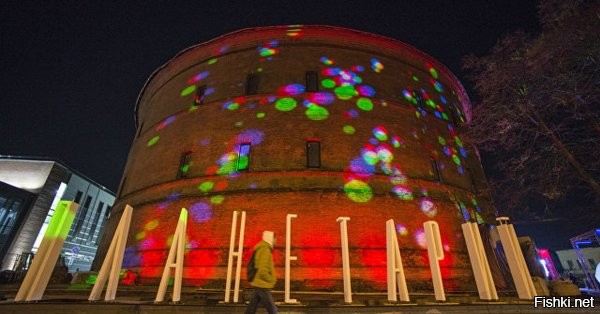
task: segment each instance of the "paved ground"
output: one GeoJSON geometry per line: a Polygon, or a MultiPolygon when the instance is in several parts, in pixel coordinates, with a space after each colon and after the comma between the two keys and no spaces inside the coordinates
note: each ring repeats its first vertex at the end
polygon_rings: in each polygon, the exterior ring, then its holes
{"type": "MultiPolygon", "coordinates": [[[[42,302],[38,303],[0,303],[0,312],[5,314],[12,313],[24,314],[31,313],[57,314],[70,313],[98,314],[103,313],[197,313],[244,313],[244,306],[229,306],[225,305],[221,306],[188,305],[184,304],[176,305],[163,304],[165,305],[145,304],[109,303],[42,302]]],[[[388,314],[395,313],[511,313],[598,313],[598,308],[586,309],[561,309],[535,308],[530,304],[502,304],[500,305],[427,305],[405,306],[341,306],[319,307],[280,306],[280,313],[285,314],[316,313],[384,313],[388,314]]],[[[262,308],[258,313],[266,313],[262,308]]]]}
{"type": "MultiPolygon", "coordinates": [[[[181,302],[175,304],[168,302],[157,304],[153,302],[156,295],[156,287],[119,287],[115,302],[87,302],[90,291],[89,287],[65,286],[48,288],[40,302],[15,303],[16,287],[0,287],[0,313],[32,314],[37,313],[49,314],[54,313],[87,313],[91,314],[102,313],[234,313],[243,313],[245,308],[244,304],[223,304],[223,290],[203,290],[187,287],[182,290],[181,302]]],[[[533,302],[519,300],[510,296],[502,296],[499,302],[479,302],[477,296],[464,294],[447,294],[448,302],[442,303],[436,302],[431,294],[410,294],[412,304],[387,304],[386,295],[381,293],[358,293],[353,295],[353,305],[343,305],[343,293],[296,293],[291,296],[301,301],[301,305],[279,305],[280,313],[294,314],[307,313],[387,313],[505,313],[600,313],[600,302],[596,301],[594,308],[535,308],[533,302]]],[[[275,300],[283,300],[283,293],[277,290],[274,294],[275,300]]],[[[171,294],[167,293],[166,299],[171,299],[171,294]]],[[[267,313],[262,309],[257,313],[267,313]]]]}

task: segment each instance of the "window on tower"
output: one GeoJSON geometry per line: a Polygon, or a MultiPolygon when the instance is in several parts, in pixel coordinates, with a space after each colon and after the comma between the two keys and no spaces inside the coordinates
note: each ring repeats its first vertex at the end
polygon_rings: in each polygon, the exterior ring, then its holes
{"type": "Polygon", "coordinates": [[[435,158],[431,158],[431,165],[434,178],[435,181],[441,182],[442,180],[438,162],[437,161],[435,158]]]}
{"type": "Polygon", "coordinates": [[[320,141],[316,140],[310,140],[306,142],[307,162],[307,167],[310,168],[320,168],[321,166],[320,149],[320,141]]]}
{"type": "Polygon", "coordinates": [[[181,154],[177,177],[177,179],[184,178],[188,177],[188,173],[191,165],[191,156],[192,152],[191,151],[187,151],[181,154]]]}
{"type": "Polygon", "coordinates": [[[201,85],[196,89],[196,93],[194,97],[194,105],[197,106],[203,104],[205,95],[207,88],[207,86],[205,85],[201,85]]]}
{"type": "Polygon", "coordinates": [[[251,73],[247,75],[246,82],[246,95],[253,95],[258,93],[258,89],[259,77],[256,73],[251,73]]]}
{"type": "Polygon", "coordinates": [[[239,153],[236,168],[239,171],[247,170],[249,169],[250,149],[250,143],[243,143],[239,145],[239,153]]]}
{"type": "Polygon", "coordinates": [[[307,71],[306,74],[306,84],[305,88],[306,92],[317,92],[319,88],[318,79],[318,72],[314,71],[307,71]]]}

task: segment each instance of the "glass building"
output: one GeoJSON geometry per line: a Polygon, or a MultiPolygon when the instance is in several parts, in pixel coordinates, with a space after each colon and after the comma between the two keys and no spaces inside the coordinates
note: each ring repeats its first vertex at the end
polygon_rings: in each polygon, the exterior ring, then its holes
{"type": "Polygon", "coordinates": [[[1,269],[17,270],[26,267],[26,259],[36,252],[59,200],[70,200],[80,204],[76,216],[61,253],[71,271],[82,271],[89,270],[97,249],[99,236],[108,217],[115,198],[114,193],[94,181],[57,161],[40,158],[5,156],[0,156],[0,247],[1,269]]]}

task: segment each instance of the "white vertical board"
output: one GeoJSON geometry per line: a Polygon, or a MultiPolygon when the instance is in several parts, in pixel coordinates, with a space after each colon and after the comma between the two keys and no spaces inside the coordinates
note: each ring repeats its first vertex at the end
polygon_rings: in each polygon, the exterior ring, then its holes
{"type": "Polygon", "coordinates": [[[130,205],[126,205],[118,225],[114,234],[93,288],[88,299],[90,301],[95,301],[100,298],[104,285],[108,278],[108,283],[105,296],[105,301],[111,301],[115,299],[118,283],[122,263],[132,215],[132,208],[130,205]]]}

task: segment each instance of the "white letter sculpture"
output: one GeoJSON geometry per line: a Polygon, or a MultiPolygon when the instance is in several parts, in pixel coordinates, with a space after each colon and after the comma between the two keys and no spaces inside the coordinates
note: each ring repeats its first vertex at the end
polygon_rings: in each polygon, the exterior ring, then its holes
{"type": "Polygon", "coordinates": [[[434,221],[427,221],[423,223],[428,251],[431,272],[436,301],[445,301],[445,295],[441,273],[439,264],[439,260],[443,260],[444,255],[438,223],[434,221]]]}
{"type": "Polygon", "coordinates": [[[501,241],[508,263],[511,274],[516,287],[519,298],[531,300],[537,295],[535,289],[532,279],[524,259],[513,225],[508,223],[509,217],[499,217],[495,219],[500,223],[497,227],[501,241]]]}
{"type": "Polygon", "coordinates": [[[93,288],[88,299],[90,301],[95,301],[99,299],[105,284],[108,278],[108,283],[105,296],[105,301],[112,301],[115,299],[119,278],[121,268],[131,220],[132,214],[132,208],[130,205],[126,205],[104,260],[93,288]]]}
{"type": "Polygon", "coordinates": [[[482,300],[498,300],[498,297],[485,251],[479,230],[478,224],[473,222],[466,222],[461,225],[467,248],[479,295],[482,300]]]}
{"type": "Polygon", "coordinates": [[[243,244],[245,229],[246,211],[241,211],[240,228],[240,233],[238,241],[238,251],[235,251],[235,235],[237,231],[237,223],[238,211],[234,211],[232,218],[232,225],[230,239],[230,245],[228,259],[228,264],[226,282],[225,297],[224,302],[229,303],[233,262],[233,257],[236,256],[237,260],[235,278],[233,302],[237,303],[239,298],[239,292],[241,269],[243,250],[243,244]]]}
{"type": "Polygon", "coordinates": [[[15,298],[15,301],[34,301],[41,300],[54,268],[79,206],[78,204],[70,201],[64,201],[60,200],[50,221],[39,248],[35,257],[23,281],[15,298]]]}
{"type": "Polygon", "coordinates": [[[171,268],[175,268],[175,272],[173,288],[173,295],[172,302],[180,302],[182,279],[183,273],[185,244],[186,238],[187,220],[188,214],[187,209],[182,208],[173,238],[168,256],[155,300],[155,303],[162,302],[166,293],[168,282],[170,278],[171,268]]]}
{"type": "Polygon", "coordinates": [[[297,260],[297,256],[291,256],[291,219],[297,218],[297,214],[287,214],[286,219],[286,239],[285,262],[285,282],[284,303],[298,303],[297,300],[290,298],[290,262],[297,260]]]}
{"type": "Polygon", "coordinates": [[[342,252],[343,272],[344,294],[344,301],[348,304],[352,303],[351,279],[350,272],[349,253],[347,229],[347,222],[351,219],[348,217],[338,217],[336,221],[340,223],[341,239],[342,252]]]}
{"type": "Polygon", "coordinates": [[[393,302],[397,302],[398,293],[401,301],[408,302],[410,301],[409,297],[399,248],[396,233],[395,224],[392,218],[386,222],[386,240],[387,262],[387,279],[388,301],[393,302]]]}

